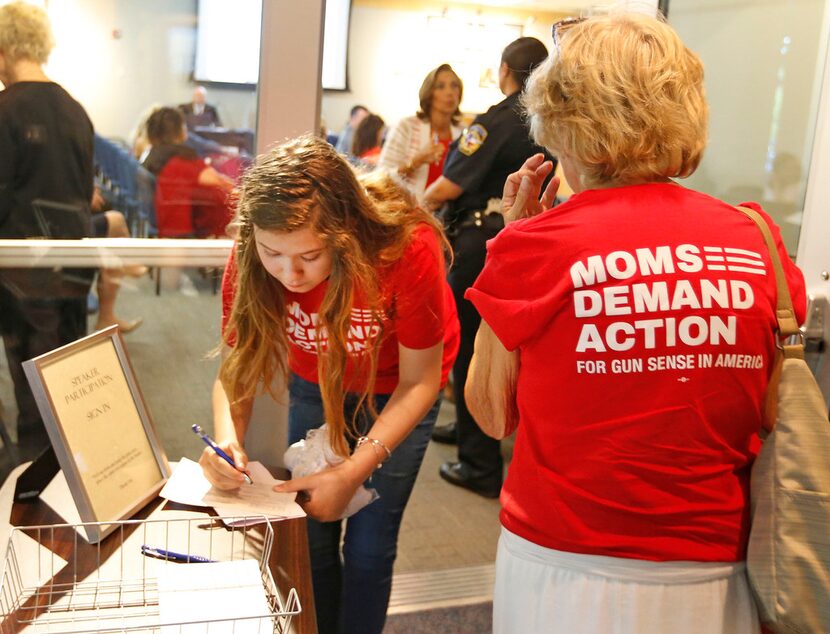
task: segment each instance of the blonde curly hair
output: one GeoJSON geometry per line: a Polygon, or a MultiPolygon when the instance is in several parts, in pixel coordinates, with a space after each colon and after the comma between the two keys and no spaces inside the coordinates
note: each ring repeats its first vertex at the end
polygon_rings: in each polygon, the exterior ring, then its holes
{"type": "Polygon", "coordinates": [[[42,8],[23,2],[17,1],[0,7],[0,50],[5,55],[7,63],[15,63],[22,60],[28,60],[41,64],[46,63],[54,45],[54,41],[48,16],[42,8]]]}
{"type": "Polygon", "coordinates": [[[707,139],[708,111],[703,82],[703,66],[698,56],[686,48],[675,31],[663,21],[640,14],[630,13],[592,17],[558,32],[559,47],[531,76],[522,101],[531,118],[531,130],[534,140],[556,155],[566,154],[574,163],[585,188],[630,184],[691,175],[699,164],[707,139]]]}

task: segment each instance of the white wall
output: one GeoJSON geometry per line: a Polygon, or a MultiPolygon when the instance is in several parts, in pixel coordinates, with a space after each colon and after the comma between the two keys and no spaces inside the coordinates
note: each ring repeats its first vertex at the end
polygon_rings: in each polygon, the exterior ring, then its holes
{"type": "MultiPolygon", "coordinates": [[[[58,43],[46,71],[69,90],[87,109],[97,130],[106,136],[128,137],[141,116],[151,105],[171,105],[188,101],[194,85],[190,78],[195,42],[196,0],[50,0],[48,7],[58,43]]],[[[417,91],[427,71],[446,61],[453,64],[466,84],[462,110],[479,113],[502,98],[497,88],[478,86],[481,68],[498,65],[500,50],[507,41],[470,42],[469,30],[461,38],[451,34],[438,41],[429,41],[428,18],[441,16],[465,24],[474,23],[519,25],[523,35],[532,35],[549,45],[551,25],[561,14],[463,6],[445,9],[447,3],[435,2],[355,0],[352,12],[349,65],[350,92],[327,92],[323,99],[323,116],[331,129],[340,130],[351,107],[360,101],[382,115],[390,125],[418,108],[417,91]]],[[[218,106],[224,124],[229,127],[254,127],[256,120],[256,96],[253,89],[208,87],[208,100],[218,106]]]]}
{"type": "MultiPolygon", "coordinates": [[[[57,44],[46,70],[51,77],[66,87],[86,108],[97,130],[104,135],[127,138],[141,115],[150,105],[173,105],[189,101],[194,85],[190,79],[195,42],[196,0],[51,0],[48,5],[57,44]]],[[[256,110],[255,93],[252,89],[208,88],[208,100],[217,105],[224,124],[229,127],[251,127],[255,124],[256,110]]]]}
{"type": "Polygon", "coordinates": [[[447,2],[385,2],[365,0],[354,0],[352,9],[348,68],[349,92],[324,92],[322,111],[328,127],[337,132],[344,126],[352,106],[359,103],[378,113],[391,125],[401,118],[415,113],[418,107],[418,90],[427,72],[444,62],[451,63],[464,81],[464,94],[461,110],[473,113],[481,112],[503,98],[497,87],[479,87],[481,70],[487,66],[498,67],[501,50],[511,39],[498,43],[497,36],[476,42],[466,23],[483,24],[494,30],[501,24],[519,25],[522,29],[521,35],[538,37],[546,46],[550,46],[550,26],[562,15],[544,12],[508,11],[488,7],[462,6],[447,7],[447,2]],[[445,24],[460,24],[459,33],[451,32],[437,39],[430,39],[436,30],[428,28],[429,18],[445,17],[445,24]]]}

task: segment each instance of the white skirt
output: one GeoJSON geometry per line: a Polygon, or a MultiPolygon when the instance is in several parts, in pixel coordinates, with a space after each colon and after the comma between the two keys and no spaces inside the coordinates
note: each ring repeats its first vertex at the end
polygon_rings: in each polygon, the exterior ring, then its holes
{"type": "Polygon", "coordinates": [[[759,634],[760,626],[743,563],[658,562],[571,553],[541,547],[502,528],[497,554],[494,596],[493,634],[541,633],[588,634],[759,634]]]}

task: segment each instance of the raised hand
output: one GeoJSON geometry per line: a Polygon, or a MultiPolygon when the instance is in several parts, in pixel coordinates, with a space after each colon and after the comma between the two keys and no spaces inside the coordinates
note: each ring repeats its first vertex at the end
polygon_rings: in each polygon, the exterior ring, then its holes
{"type": "Polygon", "coordinates": [[[553,163],[545,158],[542,152],[529,157],[518,171],[510,174],[505,182],[502,200],[502,210],[506,224],[519,219],[532,217],[552,207],[560,182],[558,177],[552,178],[542,193],[542,186],[545,180],[553,170],[553,163]]]}

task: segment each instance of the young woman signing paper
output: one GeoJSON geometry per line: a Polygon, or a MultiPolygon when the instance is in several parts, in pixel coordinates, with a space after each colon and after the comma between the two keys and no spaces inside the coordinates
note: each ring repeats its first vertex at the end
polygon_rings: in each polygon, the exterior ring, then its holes
{"type": "MultiPolygon", "coordinates": [[[[442,232],[433,219],[414,204],[410,196],[387,176],[377,174],[358,178],[350,166],[325,142],[310,136],[286,143],[260,159],[244,179],[237,218],[238,238],[223,282],[225,354],[214,390],[216,441],[243,470],[248,461],[242,445],[257,384],[270,385],[274,377],[286,376],[289,388],[289,441],[293,443],[326,422],[332,448],[346,460],[324,471],[285,483],[276,490],[303,492],[302,503],[310,517],[308,530],[319,632],[381,632],[384,624],[400,523],[437,415],[439,395],[458,348],[458,325],[451,293],[446,283],[442,232]],[[342,512],[359,486],[369,479],[381,497],[348,519],[340,553],[342,512]]],[[[233,489],[244,483],[243,475],[207,448],[200,461],[209,480],[220,488],[233,489]]]]}

